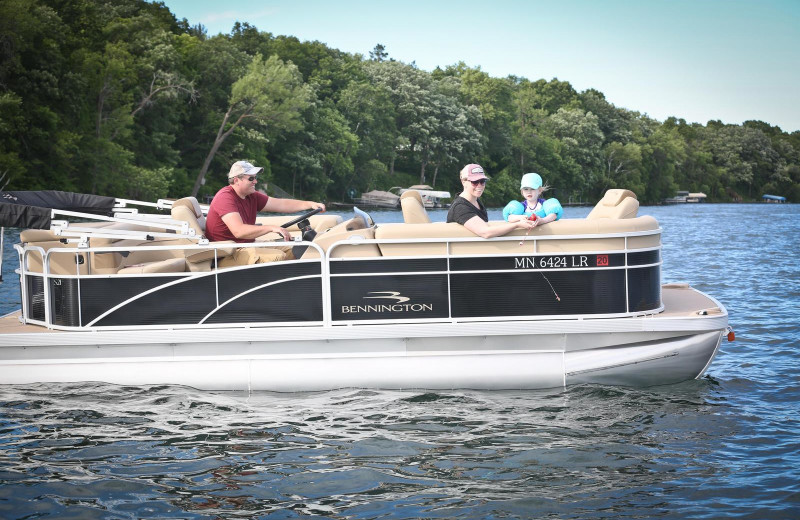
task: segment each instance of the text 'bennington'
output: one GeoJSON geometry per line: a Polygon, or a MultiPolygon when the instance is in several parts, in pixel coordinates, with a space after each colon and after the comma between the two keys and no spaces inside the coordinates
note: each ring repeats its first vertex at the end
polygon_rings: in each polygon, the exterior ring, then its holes
{"type": "Polygon", "coordinates": [[[433,311],[433,304],[378,304],[376,305],[360,305],[342,306],[341,310],[343,314],[351,313],[372,312],[429,312],[433,311]]]}

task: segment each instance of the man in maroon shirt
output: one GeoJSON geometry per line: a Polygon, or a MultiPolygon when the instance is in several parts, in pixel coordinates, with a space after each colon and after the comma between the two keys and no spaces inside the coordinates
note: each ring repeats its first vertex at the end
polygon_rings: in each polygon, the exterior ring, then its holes
{"type": "Polygon", "coordinates": [[[210,205],[206,221],[206,237],[211,241],[232,240],[238,242],[254,242],[257,238],[270,233],[278,233],[286,240],[290,240],[289,232],[280,226],[270,225],[255,225],[257,213],[263,211],[290,213],[319,208],[325,210],[324,204],[318,202],[275,198],[256,191],[257,175],[264,169],[244,160],[233,163],[228,176],[229,184],[218,191],[210,205]]]}

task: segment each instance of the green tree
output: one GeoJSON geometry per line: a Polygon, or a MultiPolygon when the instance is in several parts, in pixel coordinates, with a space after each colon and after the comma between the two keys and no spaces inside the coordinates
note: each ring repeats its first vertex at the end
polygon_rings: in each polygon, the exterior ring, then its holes
{"type": "Polygon", "coordinates": [[[618,108],[606,100],[604,94],[594,89],[589,89],[578,95],[581,105],[586,112],[590,112],[598,118],[598,125],[604,136],[604,144],[608,144],[612,142],[616,142],[624,144],[630,142],[632,138],[631,124],[632,114],[627,110],[618,108]]]}
{"type": "Polygon", "coordinates": [[[406,161],[419,169],[420,184],[426,182],[428,165],[433,164],[437,173],[439,167],[453,162],[466,160],[471,161],[481,152],[482,141],[479,129],[483,123],[478,108],[464,105],[460,98],[460,80],[446,76],[437,81],[431,75],[412,66],[396,62],[368,62],[365,67],[374,84],[388,92],[389,98],[395,107],[397,129],[399,136],[395,141],[395,155],[391,158],[389,171],[393,171],[395,158],[402,153],[406,161]]]}
{"type": "Polygon", "coordinates": [[[686,146],[684,141],[676,130],[657,127],[655,131],[649,135],[641,146],[643,177],[646,186],[643,194],[637,193],[641,201],[645,203],[657,203],[668,197],[673,196],[678,187],[675,182],[675,175],[679,165],[685,160],[686,146]]]}
{"type": "Polygon", "coordinates": [[[528,81],[522,81],[517,87],[514,98],[515,114],[515,119],[512,125],[512,146],[520,172],[528,171],[531,167],[529,163],[535,155],[536,148],[542,141],[542,126],[547,116],[547,112],[538,106],[538,93],[534,85],[528,81]]]}
{"type": "Polygon", "coordinates": [[[395,144],[400,137],[396,124],[395,108],[386,89],[378,85],[374,85],[365,80],[352,82],[342,91],[336,107],[347,120],[350,131],[358,138],[353,175],[341,189],[346,190],[351,188],[359,192],[368,191],[377,187],[375,183],[379,173],[388,171],[388,166],[395,154],[395,144]]]}
{"type": "MultiPolygon", "coordinates": [[[[197,92],[194,103],[174,107],[171,113],[175,120],[176,128],[173,132],[174,148],[180,151],[174,171],[170,191],[176,197],[182,197],[191,192],[199,170],[205,159],[216,135],[222,116],[228,108],[232,84],[245,74],[252,58],[234,46],[228,37],[220,36],[203,39],[189,35],[182,35],[175,40],[175,47],[180,57],[184,75],[191,81],[197,92]]],[[[235,132],[227,140],[227,145],[219,149],[207,175],[206,181],[213,179],[215,184],[224,182],[225,176],[231,163],[245,157],[261,162],[264,146],[261,138],[253,143],[242,141],[235,132]]],[[[260,166],[269,166],[258,162],[260,166]]]]}
{"type": "Polygon", "coordinates": [[[387,53],[383,44],[377,43],[374,49],[369,52],[369,55],[371,60],[380,62],[386,60],[388,57],[388,51],[387,53]]]}
{"type": "Polygon", "coordinates": [[[72,188],[76,169],[71,167],[72,146],[79,138],[80,134],[65,113],[65,106],[81,99],[80,89],[70,89],[81,80],[71,70],[67,54],[87,44],[71,37],[72,31],[55,10],[41,2],[25,0],[3,0],[0,4],[0,88],[2,92],[0,134],[0,174],[11,189],[72,188]],[[39,175],[25,177],[26,172],[38,171],[39,175]]]}
{"type": "Polygon", "coordinates": [[[427,167],[432,164],[434,168],[431,184],[435,185],[439,167],[460,161],[467,162],[480,154],[482,147],[482,136],[479,129],[482,124],[481,112],[474,106],[465,106],[459,102],[458,94],[460,81],[454,78],[445,78],[433,82],[431,94],[427,100],[429,106],[420,126],[421,132],[416,142],[420,166],[419,184],[427,183],[427,167]]]}
{"type": "Polygon", "coordinates": [[[25,174],[25,166],[20,155],[21,150],[18,141],[14,138],[24,126],[26,122],[23,115],[21,98],[12,92],[0,93],[0,191],[14,179],[25,174]]]}
{"type": "Polygon", "coordinates": [[[532,108],[542,109],[549,114],[553,114],[562,108],[578,108],[579,104],[578,94],[574,89],[569,82],[559,80],[555,78],[550,81],[541,79],[531,83],[530,86],[533,92],[532,100],[533,102],[532,108]]]}
{"type": "Polygon", "coordinates": [[[319,198],[326,198],[325,189],[329,186],[337,191],[332,194],[338,199],[343,201],[346,197],[346,188],[351,182],[354,172],[354,160],[357,154],[359,141],[357,136],[350,130],[348,122],[343,115],[331,106],[319,108],[316,123],[313,127],[315,131],[316,150],[320,157],[324,182],[317,190],[310,193],[317,193],[319,198]]]}
{"type": "Polygon", "coordinates": [[[479,110],[482,122],[479,126],[482,136],[483,156],[472,158],[489,168],[497,170],[504,168],[512,159],[512,124],[515,112],[513,84],[507,79],[493,78],[479,68],[470,68],[460,61],[457,65],[448,67],[442,76],[452,75],[460,79],[459,95],[462,103],[467,106],[475,106],[479,110]]]}
{"type": "Polygon", "coordinates": [[[559,154],[566,164],[574,163],[581,173],[574,175],[575,168],[564,168],[555,173],[549,181],[557,186],[572,186],[572,191],[595,194],[599,191],[598,184],[598,179],[602,177],[602,169],[603,157],[602,147],[604,136],[599,127],[598,118],[591,113],[585,112],[579,108],[568,109],[560,107],[555,113],[550,115],[542,124],[543,130],[551,137],[557,139],[560,144],[559,149],[559,154]]]}
{"type": "Polygon", "coordinates": [[[632,142],[624,144],[615,141],[608,144],[603,150],[604,160],[604,167],[595,182],[595,195],[599,195],[612,188],[620,188],[629,189],[638,194],[644,194],[645,188],[641,178],[642,158],[641,145],[632,142]]]}
{"type": "Polygon", "coordinates": [[[199,172],[192,191],[193,196],[197,195],[213,158],[224,141],[243,123],[249,123],[259,127],[267,132],[294,131],[301,129],[301,112],[311,103],[312,93],[308,86],[303,83],[298,71],[292,63],[285,64],[274,55],[264,61],[261,55],[256,55],[252,60],[245,74],[233,84],[227,110],[222,117],[212,146],[199,172]]]}
{"type": "Polygon", "coordinates": [[[430,100],[432,93],[433,81],[430,75],[412,66],[394,61],[382,62],[365,62],[365,69],[373,84],[387,92],[396,116],[395,123],[398,133],[393,143],[392,155],[389,160],[389,167],[390,175],[394,170],[395,161],[398,157],[404,155],[406,160],[412,160],[418,143],[429,132],[426,118],[431,111],[430,100]]]}

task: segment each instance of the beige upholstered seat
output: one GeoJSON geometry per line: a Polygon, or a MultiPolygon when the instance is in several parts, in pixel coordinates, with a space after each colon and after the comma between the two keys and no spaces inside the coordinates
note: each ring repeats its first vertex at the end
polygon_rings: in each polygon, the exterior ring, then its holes
{"type": "Polygon", "coordinates": [[[124,275],[129,275],[153,273],[161,273],[186,272],[186,263],[184,259],[180,258],[169,259],[126,266],[119,270],[117,274],[124,275]]]}
{"type": "Polygon", "coordinates": [[[414,190],[407,190],[401,195],[400,200],[404,221],[406,224],[413,224],[430,223],[431,221],[425,209],[422,198],[418,191],[414,190]]]}
{"type": "Polygon", "coordinates": [[[174,202],[171,209],[171,219],[188,222],[190,227],[194,230],[197,236],[203,236],[205,233],[205,224],[206,220],[202,212],[200,205],[195,197],[185,197],[174,202]]]}
{"type": "Polygon", "coordinates": [[[600,219],[604,218],[617,219],[635,218],[637,215],[639,204],[635,194],[632,191],[624,189],[610,189],[592,210],[587,217],[587,219],[600,219]]]}
{"type": "Polygon", "coordinates": [[[272,262],[285,260],[287,257],[286,252],[275,248],[267,248],[263,247],[259,248],[248,247],[246,248],[239,248],[234,251],[233,254],[220,260],[218,264],[218,268],[224,268],[272,262]]]}
{"type": "MultiPolygon", "coordinates": [[[[195,197],[185,197],[174,202],[171,209],[171,216],[174,220],[178,220],[188,222],[191,228],[195,230],[196,236],[204,237],[205,229],[206,219],[198,202],[195,197]]],[[[224,248],[192,249],[183,250],[187,263],[187,270],[192,271],[203,271],[207,269],[209,260],[220,259],[230,256],[236,251],[235,243],[231,241],[217,241],[212,245],[231,244],[231,247],[224,248]]]]}
{"type": "MultiPolygon", "coordinates": [[[[366,244],[360,242],[364,240],[371,240],[375,238],[375,227],[365,228],[362,218],[353,218],[315,236],[314,243],[321,247],[323,251],[327,251],[333,244],[343,241],[348,243],[335,249],[332,257],[336,258],[343,257],[377,257],[381,256],[380,250],[376,244],[372,243],[366,244]]],[[[310,246],[300,258],[305,259],[312,259],[319,258],[319,252],[314,248],[310,246]]]]}
{"type": "MultiPolygon", "coordinates": [[[[117,270],[117,266],[121,257],[117,254],[108,254],[102,255],[95,253],[80,252],[76,253],[59,253],[57,249],[66,248],[75,248],[77,244],[64,243],[58,240],[31,242],[27,245],[41,247],[45,252],[50,251],[49,260],[49,274],[61,275],[114,274],[117,270]]],[[[26,255],[26,269],[31,272],[43,273],[43,257],[38,250],[31,250],[26,255]]],[[[111,239],[94,237],[89,240],[89,246],[94,247],[102,247],[112,245],[111,239]]]]}

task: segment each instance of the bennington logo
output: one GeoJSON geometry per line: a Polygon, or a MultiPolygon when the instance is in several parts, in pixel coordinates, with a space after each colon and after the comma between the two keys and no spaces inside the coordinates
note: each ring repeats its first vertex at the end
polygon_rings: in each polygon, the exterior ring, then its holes
{"type": "Polygon", "coordinates": [[[429,303],[423,304],[409,303],[410,297],[402,296],[400,292],[392,291],[378,291],[366,293],[371,296],[364,296],[363,299],[377,299],[390,300],[394,303],[378,303],[366,305],[356,305],[342,306],[340,311],[344,314],[353,314],[365,312],[429,312],[433,311],[433,305],[429,303]]]}

